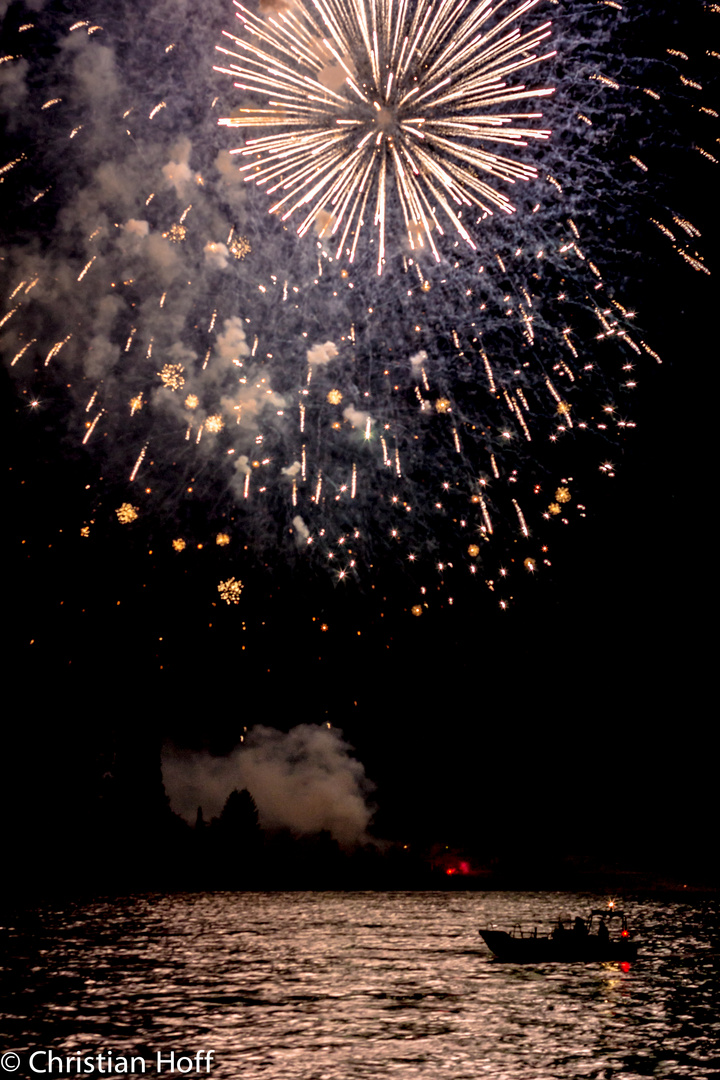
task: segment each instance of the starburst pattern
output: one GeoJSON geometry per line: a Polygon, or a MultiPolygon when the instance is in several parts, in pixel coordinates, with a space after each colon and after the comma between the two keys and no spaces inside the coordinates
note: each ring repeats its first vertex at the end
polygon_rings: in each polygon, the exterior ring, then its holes
{"type": "Polygon", "coordinates": [[[528,138],[546,139],[550,132],[530,125],[541,113],[500,111],[516,100],[549,96],[553,89],[530,89],[507,82],[521,71],[555,54],[540,55],[540,45],[551,34],[549,21],[524,33],[517,24],[540,0],[526,0],[498,19],[504,0],[494,7],[486,0],[472,6],[465,0],[434,5],[428,0],[308,0],[263,20],[235,0],[245,37],[225,33],[235,48],[217,47],[227,58],[227,66],[215,68],[238,79],[234,86],[259,97],[265,104],[243,106],[220,124],[268,130],[233,152],[251,160],[239,169],[275,197],[269,210],[286,220],[298,210],[304,215],[297,232],[303,236],[315,223],[321,236],[336,237],[337,251],[353,261],[362,225],[371,219],[378,232],[377,272],[382,273],[389,222],[396,222],[395,205],[411,250],[428,245],[439,262],[436,238],[448,223],[474,249],[476,242],[463,221],[464,210],[478,222],[495,208],[511,214],[515,206],[494,184],[536,177],[535,167],[486,148],[487,142],[526,146],[528,138]]]}

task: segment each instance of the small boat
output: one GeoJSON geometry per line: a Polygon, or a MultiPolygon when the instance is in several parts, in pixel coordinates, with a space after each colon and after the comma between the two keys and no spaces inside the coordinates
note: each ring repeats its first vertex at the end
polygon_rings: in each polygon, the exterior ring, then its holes
{"type": "Polygon", "coordinates": [[[587,921],[579,917],[569,926],[570,920],[559,919],[553,930],[547,935],[538,934],[537,927],[532,931],[523,931],[518,925],[509,932],[490,928],[479,930],[480,935],[498,960],[513,963],[632,961],[637,957],[638,944],[630,941],[625,913],[611,909],[594,909],[587,921]],[[606,920],[620,919],[620,936],[611,936],[606,920]]]}

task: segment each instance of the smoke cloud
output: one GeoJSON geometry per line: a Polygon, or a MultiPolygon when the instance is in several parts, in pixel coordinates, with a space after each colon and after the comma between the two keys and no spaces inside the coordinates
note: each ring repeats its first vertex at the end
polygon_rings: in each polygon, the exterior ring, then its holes
{"type": "Polygon", "coordinates": [[[363,840],[372,815],[367,799],[371,787],[361,763],[351,756],[351,749],[338,729],[304,723],[285,733],[262,726],[252,727],[243,744],[227,757],[216,757],[206,752],[185,751],[171,745],[164,747],[162,766],[164,784],[173,810],[190,822],[194,821],[198,806],[202,806],[206,819],[219,815],[228,796],[235,789],[247,788],[257,805],[260,823],[266,829],[287,828],[298,834],[312,834],[327,830],[341,845],[350,846],[363,840]]]}

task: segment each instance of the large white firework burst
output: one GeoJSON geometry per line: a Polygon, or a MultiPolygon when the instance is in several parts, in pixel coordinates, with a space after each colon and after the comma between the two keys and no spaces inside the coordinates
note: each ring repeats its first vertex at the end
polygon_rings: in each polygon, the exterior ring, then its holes
{"type": "Polygon", "coordinates": [[[239,169],[274,197],[269,210],[286,220],[299,211],[301,236],[315,224],[320,236],[333,236],[337,255],[354,258],[361,229],[371,218],[378,235],[377,272],[383,273],[386,232],[397,219],[412,250],[428,245],[439,262],[435,237],[447,222],[473,248],[476,244],[463,219],[463,210],[477,222],[497,209],[512,214],[513,203],[494,183],[536,178],[536,168],[487,148],[488,142],[525,146],[528,139],[548,139],[550,131],[531,125],[543,116],[539,112],[502,112],[511,102],[550,95],[551,88],[530,89],[509,79],[555,54],[541,54],[541,45],[551,33],[548,21],[523,33],[518,23],[541,0],[525,0],[500,18],[505,1],[438,0],[297,0],[262,19],[234,0],[244,37],[225,32],[235,48],[217,47],[227,57],[227,66],[215,69],[238,78],[234,86],[263,100],[242,106],[220,124],[264,130],[233,152],[251,160],[239,169]]]}

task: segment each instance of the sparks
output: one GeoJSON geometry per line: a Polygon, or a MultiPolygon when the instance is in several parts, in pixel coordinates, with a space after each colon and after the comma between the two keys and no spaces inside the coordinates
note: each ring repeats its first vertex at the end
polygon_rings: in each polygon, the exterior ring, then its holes
{"type": "Polygon", "coordinates": [[[510,215],[515,209],[508,196],[480,178],[480,174],[508,183],[537,177],[536,168],[485,148],[488,142],[525,146],[527,139],[548,139],[550,131],[529,125],[541,113],[491,111],[518,100],[552,95],[552,88],[530,89],[507,80],[555,54],[541,54],[540,44],[551,34],[549,21],[525,33],[515,23],[540,1],[525,0],[491,26],[496,9],[484,0],[461,19],[456,6],[420,0],[351,0],[347,6],[338,0],[298,0],[291,13],[281,10],[265,21],[234,0],[245,37],[223,32],[232,47],[217,46],[227,65],[214,68],[236,79],[235,87],[260,99],[219,124],[263,131],[233,152],[248,160],[239,171],[277,197],[268,209],[286,220],[302,208],[298,234],[304,236],[315,223],[320,236],[338,237],[336,257],[344,253],[352,263],[363,223],[372,221],[378,239],[377,272],[382,273],[386,252],[386,235],[395,219],[387,210],[391,201],[400,207],[406,240],[412,250],[428,245],[436,261],[441,261],[434,237],[444,235],[443,217],[472,249],[477,246],[461,219],[462,207],[475,207],[485,216],[493,213],[492,206],[510,215]]]}

